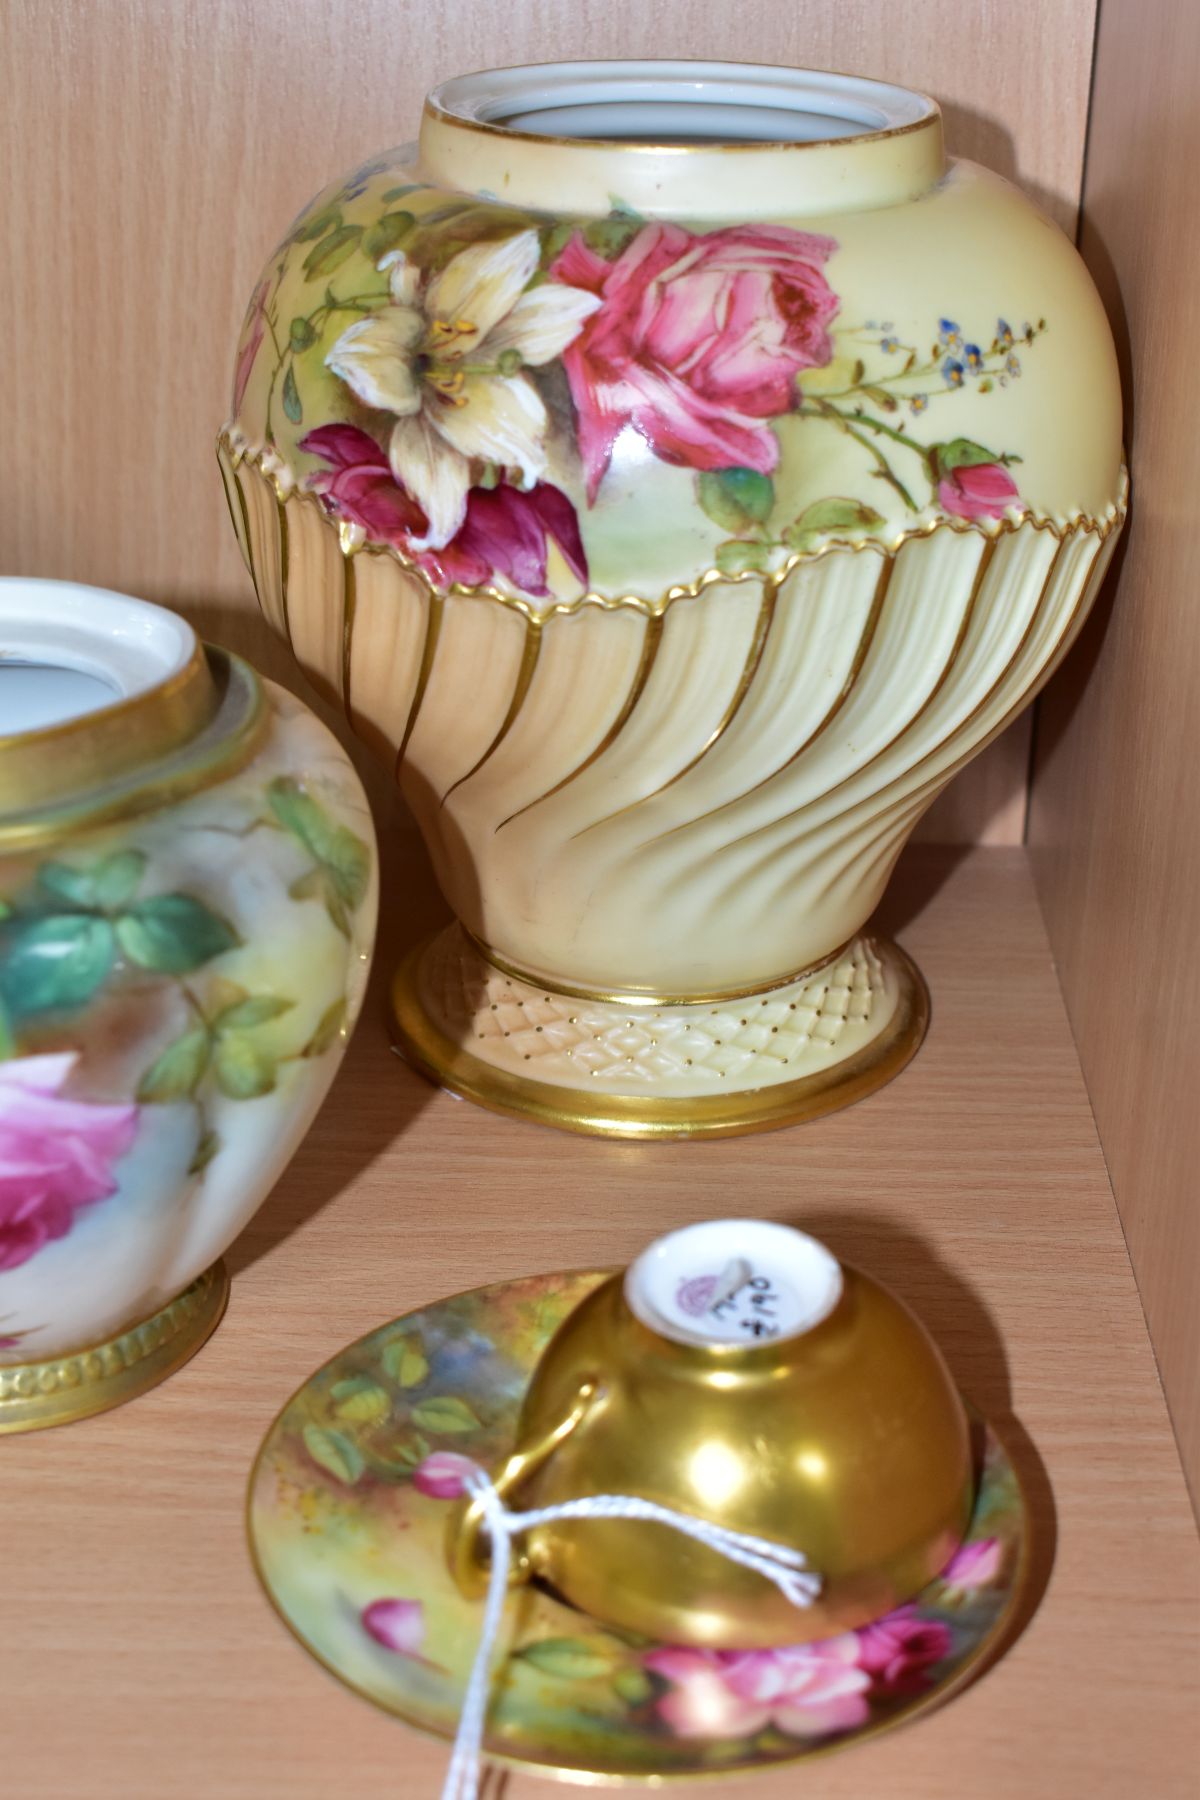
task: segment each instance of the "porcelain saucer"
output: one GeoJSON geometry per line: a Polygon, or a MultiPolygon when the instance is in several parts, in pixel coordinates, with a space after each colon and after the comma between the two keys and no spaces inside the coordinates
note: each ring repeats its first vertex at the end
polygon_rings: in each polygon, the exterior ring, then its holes
{"type": "MultiPolygon", "coordinates": [[[[447,1569],[444,1542],[449,1501],[459,1496],[466,1459],[493,1467],[510,1448],[525,1387],[542,1348],[561,1321],[605,1275],[593,1271],[528,1277],[472,1290],[393,1321],[341,1351],[298,1390],[272,1425],[255,1462],[248,1499],[248,1530],[255,1566],[271,1603],[300,1642],[344,1684],[419,1730],[452,1739],[477,1639],[483,1604],[461,1597],[447,1569]]],[[[773,1769],[842,1748],[900,1725],[959,1691],[1000,1649],[1025,1575],[1029,1512],[1013,1467],[995,1432],[976,1420],[979,1479],[968,1539],[946,1571],[912,1603],[862,1629],[796,1648],[761,1652],[715,1652],[678,1648],[601,1626],[535,1586],[513,1590],[495,1674],[484,1751],[488,1759],[589,1786],[691,1780],[773,1769]]]]}

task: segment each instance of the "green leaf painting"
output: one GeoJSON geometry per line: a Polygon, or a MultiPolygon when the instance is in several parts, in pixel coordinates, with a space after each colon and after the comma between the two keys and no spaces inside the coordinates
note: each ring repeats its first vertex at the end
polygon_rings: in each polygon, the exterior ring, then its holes
{"type": "Polygon", "coordinates": [[[276,1083],[276,1063],[243,1033],[230,1033],[219,1038],[213,1061],[214,1075],[220,1091],[229,1098],[239,1100],[257,1098],[272,1091],[276,1083]]]}
{"type": "Polygon", "coordinates": [[[766,570],[769,559],[769,548],[767,544],[751,540],[730,539],[718,545],[715,554],[716,565],[722,573],[733,576],[766,570]]]}
{"type": "Polygon", "coordinates": [[[453,1396],[435,1396],[417,1404],[413,1409],[412,1416],[413,1422],[423,1430],[442,1435],[453,1435],[473,1431],[479,1428],[481,1422],[466,1402],[453,1396]]]}
{"type": "MultiPolygon", "coordinates": [[[[214,1095],[241,1103],[275,1091],[281,1066],[321,1056],[345,1037],[349,1003],[343,991],[325,1004],[308,1036],[268,1030],[293,1012],[298,1002],[289,993],[253,992],[212,963],[244,946],[233,924],[202,897],[181,891],[139,895],[150,867],[148,852],[130,844],[91,859],[46,858],[19,890],[0,899],[0,1060],[40,1051],[59,1026],[53,1015],[78,1013],[106,995],[122,1006],[146,995],[154,1051],[137,1078],[133,1096],[142,1106],[189,1106],[195,1114],[196,1138],[189,1173],[201,1173],[222,1146],[207,1114],[214,1095]],[[24,1043],[27,1021],[38,1035],[24,1043]]],[[[284,778],[265,791],[275,822],[291,834],[314,860],[293,890],[306,883],[348,937],[351,911],[364,899],[372,868],[367,847],[294,780],[284,778]]],[[[427,1372],[418,1346],[406,1363],[406,1378],[414,1385],[427,1372]]],[[[114,1012],[100,1029],[115,1029],[122,1015],[114,1012]]],[[[78,1028],[72,1021],[68,1046],[78,1048],[78,1028]]]]}
{"type": "Polygon", "coordinates": [[[296,242],[311,242],[317,239],[321,239],[342,224],[342,213],[339,206],[331,206],[320,211],[300,229],[295,233],[296,242]]]}
{"type": "Polygon", "coordinates": [[[279,777],[268,786],[268,801],[275,820],[307,849],[316,861],[320,879],[313,879],[314,872],[300,878],[290,890],[295,899],[323,896],[331,920],[343,935],[349,935],[349,918],[363,902],[370,877],[370,854],[366,844],[347,828],[337,823],[300,783],[289,777],[279,777]]]}
{"type": "Polygon", "coordinates": [[[341,896],[350,907],[357,907],[364,897],[369,876],[370,860],[366,844],[353,833],[333,820],[322,806],[296,780],[281,776],[272,782],[268,790],[269,803],[279,822],[305,845],[317,860],[336,877],[341,896]]]}
{"type": "Polygon", "coordinates": [[[962,467],[975,467],[994,464],[1000,460],[996,453],[968,439],[957,438],[936,447],[938,465],[943,470],[951,470],[962,467]]]}
{"type": "Polygon", "coordinates": [[[544,1674],[567,1681],[585,1680],[611,1675],[616,1665],[620,1653],[611,1641],[598,1636],[545,1638],[524,1646],[517,1653],[518,1657],[544,1674]]]}
{"type": "Polygon", "coordinates": [[[93,881],[96,902],[103,910],[119,909],[130,900],[140,884],[146,867],[146,855],[137,849],[126,849],[104,859],[94,871],[93,881]]]}
{"type": "Polygon", "coordinates": [[[363,235],[363,227],[358,225],[344,225],[335,228],[320,240],[308,254],[303,265],[305,276],[310,280],[331,273],[342,265],[354,251],[363,235]]]}
{"type": "Polygon", "coordinates": [[[122,950],[136,965],[168,974],[188,974],[217,955],[235,947],[239,941],[231,925],[201,901],[179,892],[159,896],[134,904],[116,920],[116,934],[122,950]]]}
{"type": "Polygon", "coordinates": [[[87,868],[52,860],[41,865],[36,876],[39,889],[54,900],[63,901],[78,909],[109,911],[120,907],[132,897],[141,881],[146,865],[145,853],[130,849],[118,852],[87,868]]]}
{"type": "Polygon", "coordinates": [[[39,888],[53,901],[64,902],[71,906],[84,909],[93,909],[97,903],[95,879],[90,871],[55,861],[49,861],[39,868],[37,878],[39,888]]]}
{"type": "Polygon", "coordinates": [[[298,425],[302,421],[303,413],[293,365],[289,364],[282,387],[282,402],[284,411],[289,420],[298,425]]]}
{"type": "Polygon", "coordinates": [[[391,1409],[391,1401],[386,1390],[366,1377],[351,1377],[336,1384],[331,1391],[336,1416],[355,1424],[375,1425],[387,1417],[391,1409]]]}
{"type": "MultiPolygon", "coordinates": [[[[629,245],[642,227],[642,221],[632,215],[617,214],[609,217],[590,221],[583,227],[582,235],[589,247],[608,260],[615,260],[629,245]]],[[[577,227],[572,226],[568,228],[568,234],[577,227]]]]}
{"type": "Polygon", "coordinates": [[[344,1484],[352,1487],[365,1468],[364,1458],[351,1438],[337,1430],[326,1429],[310,1423],[303,1428],[303,1441],[308,1454],[318,1466],[344,1484]]]}
{"type": "Polygon", "coordinates": [[[742,532],[767,520],[774,503],[774,487],[770,478],[751,469],[734,468],[720,471],[705,471],[697,476],[697,495],[701,506],[708,516],[723,529],[732,532],[742,532]]]}
{"type": "Polygon", "coordinates": [[[217,1014],[212,1023],[216,1031],[244,1030],[253,1028],[278,1018],[295,1006],[294,1000],[272,995],[262,994],[247,996],[230,1004],[217,1014]]]}
{"type": "Polygon", "coordinates": [[[863,502],[850,498],[830,497],[818,501],[807,507],[783,533],[783,542],[793,550],[804,551],[812,547],[822,538],[828,536],[851,537],[873,530],[884,523],[882,516],[863,502]]]}
{"type": "Polygon", "coordinates": [[[367,231],[363,239],[363,250],[375,261],[397,248],[411,231],[416,223],[414,215],[409,211],[399,210],[386,213],[367,231]]]}
{"type": "Polygon", "coordinates": [[[612,1679],[612,1688],[628,1705],[635,1706],[642,1704],[654,1694],[654,1686],[649,1676],[640,1668],[633,1666],[626,1666],[615,1673],[612,1679]]]}
{"type": "Polygon", "coordinates": [[[416,1470],[430,1453],[429,1442],[417,1433],[411,1438],[401,1443],[394,1451],[395,1462],[408,1471],[416,1470]]]}
{"type": "Polygon", "coordinates": [[[212,1043],[209,1031],[202,1026],[186,1032],[167,1047],[143,1074],[137,1090],[137,1099],[144,1103],[167,1103],[191,1097],[209,1065],[212,1043]]]}
{"type": "Polygon", "coordinates": [[[429,1365],[419,1339],[403,1337],[389,1340],[382,1351],[382,1363],[387,1374],[403,1388],[415,1387],[425,1380],[429,1372],[429,1365]]]}
{"type": "Polygon", "coordinates": [[[11,926],[0,948],[0,999],[14,1020],[48,1010],[78,1007],[92,998],[112,968],[116,953],[113,926],[105,919],[83,914],[50,914],[11,926]]]}

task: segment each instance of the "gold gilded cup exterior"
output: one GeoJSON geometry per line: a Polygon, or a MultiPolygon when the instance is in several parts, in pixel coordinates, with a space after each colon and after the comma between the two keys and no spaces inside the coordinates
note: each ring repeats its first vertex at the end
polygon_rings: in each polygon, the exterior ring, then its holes
{"type": "MultiPolygon", "coordinates": [[[[527,1509],[598,1494],[633,1495],[800,1550],[823,1582],[820,1596],[807,1610],[794,1607],[770,1581],[661,1524],[614,1519],[561,1521],[529,1533],[514,1579],[539,1577],[593,1619],[669,1642],[713,1648],[766,1648],[823,1638],[871,1621],[914,1596],[945,1566],[963,1538],[972,1500],[972,1471],[966,1411],[940,1354],[924,1327],[886,1287],[845,1266],[841,1298],[828,1318],[796,1338],[751,1346],[677,1343],[643,1325],[626,1303],[620,1274],[606,1281],[578,1307],[550,1342],[534,1374],[521,1416],[516,1450],[494,1480],[508,1505],[527,1509]]],[[[480,1592],[487,1574],[478,1503],[462,1503],[451,1522],[448,1549],[456,1577],[467,1592],[480,1592]]]]}

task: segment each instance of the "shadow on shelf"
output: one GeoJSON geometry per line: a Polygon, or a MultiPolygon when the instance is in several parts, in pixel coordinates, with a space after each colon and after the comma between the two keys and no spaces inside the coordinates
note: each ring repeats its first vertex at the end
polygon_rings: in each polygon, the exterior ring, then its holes
{"type": "Polygon", "coordinates": [[[931,906],[942,887],[949,881],[960,864],[979,847],[970,843],[937,844],[919,841],[905,846],[877,907],[865,929],[898,939],[910,923],[931,906]]]}
{"type": "Polygon", "coordinates": [[[315,1122],[270,1195],[224,1257],[230,1273],[235,1278],[334,1201],[359,1174],[387,1152],[437,1094],[437,1089],[403,1063],[395,1052],[389,993],[393,973],[404,949],[448,920],[449,912],[436,887],[417,831],[377,817],[381,870],[380,919],[371,977],[363,1008],[344,1061],[315,1122]],[[390,1087],[366,1078],[366,1072],[385,1058],[395,1078],[390,1087]]]}
{"type": "Polygon", "coordinates": [[[1004,1655],[1029,1624],[1047,1589],[1055,1560],[1057,1537],[1056,1509],[1049,1477],[1040,1453],[1012,1409],[1008,1364],[1003,1340],[987,1305],[964,1278],[947,1264],[920,1233],[890,1217],[866,1210],[851,1213],[819,1210],[789,1216],[782,1221],[819,1238],[843,1261],[857,1266],[890,1286],[931,1331],[964,1398],[976,1407],[1003,1441],[1026,1496],[1030,1518],[1027,1577],[1012,1618],[988,1666],[1004,1655]]]}

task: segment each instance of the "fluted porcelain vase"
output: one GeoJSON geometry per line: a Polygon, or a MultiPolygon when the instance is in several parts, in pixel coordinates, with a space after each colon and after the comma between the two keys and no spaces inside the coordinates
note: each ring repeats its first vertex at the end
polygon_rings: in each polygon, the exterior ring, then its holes
{"type": "Polygon", "coordinates": [[[69,583],[2,579],[0,599],[0,1434],[66,1423],[132,1398],[172,1372],[203,1343],[222,1315],[230,1285],[221,1257],[276,1182],[327,1093],[362,1001],[374,935],[377,891],[375,846],[365,797],[347,753],[307,709],[230,654],[201,645],[182,618],[133,598],[69,583]]]}
{"type": "Polygon", "coordinates": [[[736,65],[607,62],[506,70],[448,82],[427,100],[418,143],[381,156],[313,200],[272,255],[248,310],[219,454],[234,524],[265,612],[311,676],[396,771],[459,922],[407,959],[394,990],[404,1048],[443,1083],[488,1105],[577,1129],[646,1137],[743,1131],[804,1117],[857,1098],[893,1075],[918,1046],[928,1010],[921,978],[898,948],[864,930],[909,831],[946,782],[1031,699],[1069,646],[1093,599],[1125,512],[1119,393],[1111,333],[1074,248],[1017,189],[976,166],[946,161],[938,106],[919,94],[861,79],[736,65]]]}

